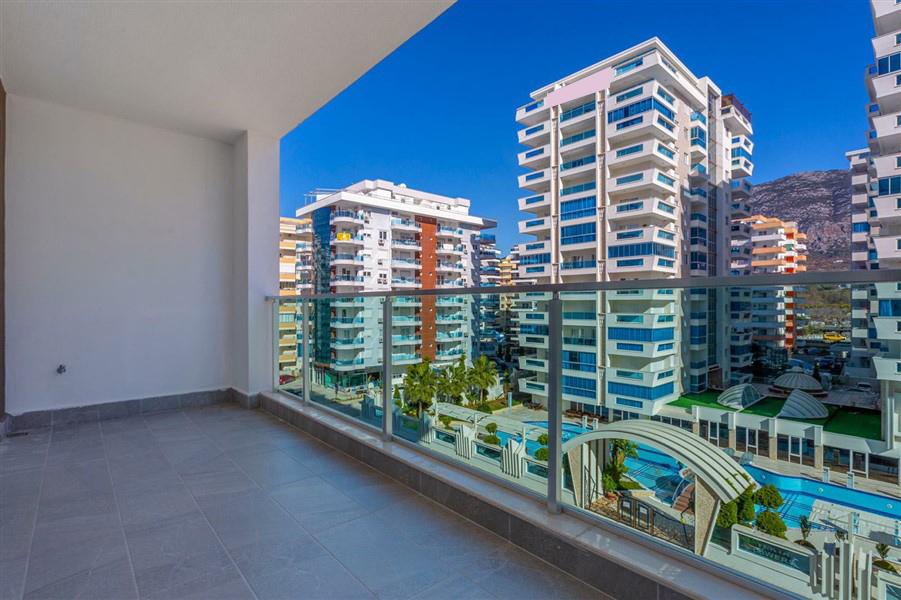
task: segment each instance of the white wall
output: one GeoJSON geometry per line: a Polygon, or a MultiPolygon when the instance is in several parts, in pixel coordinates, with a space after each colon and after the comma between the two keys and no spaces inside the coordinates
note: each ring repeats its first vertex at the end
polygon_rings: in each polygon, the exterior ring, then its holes
{"type": "MultiPolygon", "coordinates": [[[[231,349],[235,335],[233,298],[238,287],[233,279],[234,249],[235,150],[229,145],[9,94],[8,98],[6,255],[7,297],[7,412],[16,413],[233,386],[231,349]],[[54,373],[61,362],[68,367],[64,376],[54,373]]],[[[273,273],[277,273],[277,243],[273,243],[273,273]]],[[[272,225],[277,240],[277,218],[272,225]]]]}

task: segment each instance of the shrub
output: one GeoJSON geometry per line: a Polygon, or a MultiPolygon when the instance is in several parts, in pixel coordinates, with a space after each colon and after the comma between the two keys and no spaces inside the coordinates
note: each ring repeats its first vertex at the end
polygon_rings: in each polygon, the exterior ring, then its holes
{"type": "Polygon", "coordinates": [[[784,502],[778,489],[773,484],[766,484],[757,490],[754,499],[756,503],[770,509],[778,509],[784,502]]]}
{"type": "Polygon", "coordinates": [[[881,542],[876,544],[875,549],[880,558],[884,560],[887,558],[890,548],[887,544],[881,542]]]}
{"type": "Polygon", "coordinates": [[[730,528],[738,522],[738,506],[736,501],[730,501],[722,505],[716,520],[716,525],[721,528],[727,529],[730,528]]]}
{"type": "Polygon", "coordinates": [[[543,446],[547,446],[549,441],[548,434],[544,433],[544,434],[539,435],[537,442],[543,446]]]}
{"type": "Polygon", "coordinates": [[[441,423],[444,427],[449,429],[450,427],[450,423],[452,422],[452,418],[450,416],[446,415],[440,415],[438,418],[441,423]]]}
{"type": "Polygon", "coordinates": [[[497,436],[493,434],[489,434],[483,438],[483,441],[488,444],[496,445],[500,445],[500,438],[497,436]]]}
{"type": "Polygon", "coordinates": [[[497,431],[498,427],[496,423],[492,422],[487,424],[486,423],[485,429],[491,434],[495,434],[497,431]]]}
{"type": "Polygon", "coordinates": [[[535,452],[534,457],[538,460],[547,462],[549,456],[549,452],[548,448],[544,447],[539,447],[535,452]]]}
{"type": "Polygon", "coordinates": [[[617,486],[616,480],[608,473],[604,473],[602,477],[602,483],[603,489],[605,493],[610,493],[616,490],[617,486]]]}
{"type": "Polygon", "coordinates": [[[477,411],[489,414],[493,412],[491,407],[488,402],[481,402],[475,406],[477,411]]]}
{"type": "Polygon", "coordinates": [[[784,538],[787,527],[781,517],[776,513],[770,510],[766,510],[757,515],[756,528],[763,532],[777,537],[784,538]]]}
{"type": "Polygon", "coordinates": [[[883,559],[878,559],[873,561],[873,565],[881,569],[894,573],[898,572],[894,565],[888,561],[883,559]]]}
{"type": "Polygon", "coordinates": [[[643,489],[641,485],[633,480],[624,479],[619,481],[618,489],[623,490],[636,490],[643,489]]]}
{"type": "MultiPolygon", "coordinates": [[[[802,536],[803,541],[807,542],[810,533],[812,528],[812,525],[809,519],[805,516],[801,516],[799,520],[799,526],[802,536]]],[[[877,549],[878,551],[878,544],[877,549]]]]}
{"type": "Polygon", "coordinates": [[[738,523],[750,524],[755,520],[756,512],[754,501],[754,486],[750,486],[735,500],[737,507],[737,515],[738,523]]]}

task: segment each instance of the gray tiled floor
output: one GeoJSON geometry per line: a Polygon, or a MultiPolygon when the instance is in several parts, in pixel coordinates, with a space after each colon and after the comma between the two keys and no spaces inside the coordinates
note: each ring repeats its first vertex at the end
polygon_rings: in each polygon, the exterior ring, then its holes
{"type": "Polygon", "coordinates": [[[8,439],[0,443],[0,598],[207,598],[221,600],[236,598],[516,598],[597,598],[597,591],[379,473],[263,413],[222,404],[214,407],[57,428],[8,439]]]}

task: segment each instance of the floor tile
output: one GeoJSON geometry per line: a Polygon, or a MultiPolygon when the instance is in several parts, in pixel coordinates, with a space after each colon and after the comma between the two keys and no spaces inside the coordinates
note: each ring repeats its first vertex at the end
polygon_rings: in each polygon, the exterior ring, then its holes
{"type": "Polygon", "coordinates": [[[197,510],[197,505],[192,495],[182,484],[177,487],[129,491],[117,494],[117,501],[123,525],[127,526],[148,524],[192,513],[197,510]]]}
{"type": "Polygon", "coordinates": [[[249,578],[251,585],[259,600],[283,600],[293,598],[302,598],[306,600],[342,600],[374,598],[373,594],[365,587],[336,560],[329,556],[321,556],[292,564],[290,568],[249,578]]]}
{"type": "Polygon", "coordinates": [[[318,532],[370,513],[373,509],[354,500],[343,494],[336,488],[319,478],[311,478],[271,490],[272,498],[288,511],[303,527],[312,532],[318,532]]]}
{"type": "Polygon", "coordinates": [[[232,459],[242,471],[257,483],[260,487],[269,488],[278,486],[315,476],[311,471],[284,453],[278,450],[246,454],[233,455],[232,459]]]}
{"type": "Polygon", "coordinates": [[[288,535],[292,533],[302,537],[306,535],[303,530],[285,510],[273,501],[265,491],[257,489],[231,494],[198,497],[198,504],[223,543],[229,549],[263,540],[270,537],[288,535]]]}
{"type": "Polygon", "coordinates": [[[221,580],[233,577],[235,568],[224,549],[201,513],[197,512],[165,520],[150,525],[126,527],[126,536],[131,554],[139,593],[143,597],[174,597],[177,593],[185,593],[186,588],[192,588],[191,593],[199,593],[221,580]]]}

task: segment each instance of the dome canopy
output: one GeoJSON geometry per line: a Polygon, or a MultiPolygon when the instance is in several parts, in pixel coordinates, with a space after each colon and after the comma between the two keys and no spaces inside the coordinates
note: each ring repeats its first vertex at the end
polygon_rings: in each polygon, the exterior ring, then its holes
{"type": "Polygon", "coordinates": [[[778,415],[778,417],[782,417],[798,419],[819,419],[827,417],[829,413],[826,407],[818,400],[806,392],[796,389],[791,392],[778,415]]]}
{"type": "Polygon", "coordinates": [[[751,384],[738,384],[727,389],[718,397],[717,402],[722,405],[739,410],[740,410],[752,405],[760,400],[762,396],[751,384]]]}
{"type": "Polygon", "coordinates": [[[814,378],[805,374],[800,368],[795,367],[776,378],[773,384],[774,386],[791,390],[798,389],[806,391],[820,392],[823,391],[822,384],[814,378]]]}

